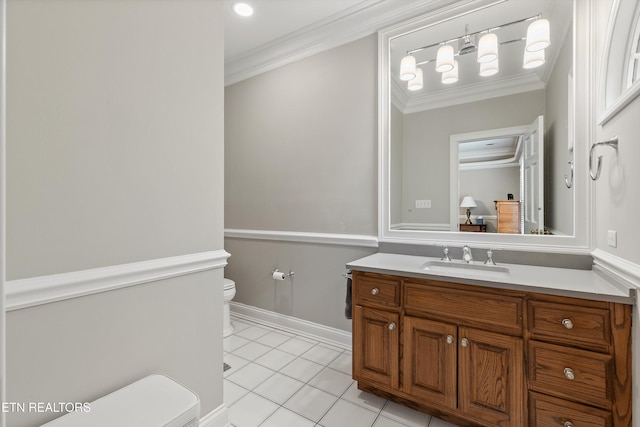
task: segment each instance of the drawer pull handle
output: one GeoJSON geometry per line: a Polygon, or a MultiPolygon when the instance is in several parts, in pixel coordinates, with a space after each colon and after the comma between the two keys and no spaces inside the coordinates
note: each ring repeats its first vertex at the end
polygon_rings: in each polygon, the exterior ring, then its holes
{"type": "Polygon", "coordinates": [[[392,322],[388,325],[388,329],[392,331],[393,330],[396,328],[396,324],[393,322],[392,322]]]}
{"type": "Polygon", "coordinates": [[[464,338],[461,341],[461,346],[463,347],[467,347],[469,343],[468,339],[464,338]]]}
{"type": "Polygon", "coordinates": [[[377,295],[379,294],[379,290],[378,288],[374,288],[371,290],[371,294],[373,295],[377,295]]]}
{"type": "Polygon", "coordinates": [[[565,422],[564,422],[563,426],[566,427],[575,427],[573,423],[571,421],[567,421],[565,422]]]}
{"type": "Polygon", "coordinates": [[[563,326],[567,329],[571,329],[573,328],[573,324],[571,320],[571,319],[566,318],[562,320],[562,322],[563,326]]]}
{"type": "Polygon", "coordinates": [[[564,374],[566,378],[570,380],[574,380],[575,379],[575,375],[573,370],[570,368],[565,368],[564,370],[564,374]]]}
{"type": "Polygon", "coordinates": [[[446,340],[447,344],[452,344],[454,341],[454,337],[451,335],[447,335],[446,340]]]}

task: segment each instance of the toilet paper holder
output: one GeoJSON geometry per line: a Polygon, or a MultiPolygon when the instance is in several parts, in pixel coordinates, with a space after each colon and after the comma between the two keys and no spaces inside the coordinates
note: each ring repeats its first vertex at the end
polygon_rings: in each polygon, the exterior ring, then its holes
{"type": "Polygon", "coordinates": [[[272,271],[272,275],[274,278],[275,279],[277,274],[281,274],[282,279],[287,278],[285,277],[290,277],[294,276],[295,273],[293,271],[289,271],[289,273],[285,273],[281,272],[278,268],[276,268],[272,271]]]}

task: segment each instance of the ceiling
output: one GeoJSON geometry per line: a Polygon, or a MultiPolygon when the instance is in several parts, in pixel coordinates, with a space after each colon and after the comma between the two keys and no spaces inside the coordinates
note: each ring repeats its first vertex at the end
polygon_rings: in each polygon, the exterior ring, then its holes
{"type": "Polygon", "coordinates": [[[225,85],[231,84],[314,54],[375,33],[380,29],[407,19],[456,2],[456,0],[241,0],[254,7],[254,14],[246,19],[233,13],[232,7],[238,0],[225,0],[225,85]]]}

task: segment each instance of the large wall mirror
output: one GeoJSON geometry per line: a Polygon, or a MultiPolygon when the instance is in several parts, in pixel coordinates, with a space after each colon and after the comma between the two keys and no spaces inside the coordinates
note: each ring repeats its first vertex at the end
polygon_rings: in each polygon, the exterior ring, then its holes
{"type": "Polygon", "coordinates": [[[427,241],[476,242],[485,246],[525,246],[529,248],[560,248],[586,253],[589,247],[589,222],[588,181],[585,176],[585,149],[593,135],[590,79],[592,55],[587,36],[592,3],[550,0],[478,0],[460,2],[380,32],[380,241],[427,241]]]}

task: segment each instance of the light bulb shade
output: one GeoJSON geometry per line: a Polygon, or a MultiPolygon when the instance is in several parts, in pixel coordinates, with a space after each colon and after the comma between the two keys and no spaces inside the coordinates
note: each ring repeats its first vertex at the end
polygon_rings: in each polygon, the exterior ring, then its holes
{"type": "Polygon", "coordinates": [[[483,36],[479,41],[478,50],[477,63],[483,63],[492,62],[498,58],[498,39],[496,34],[492,33],[488,33],[483,36]]]}
{"type": "Polygon", "coordinates": [[[453,68],[450,70],[442,73],[442,80],[441,80],[443,84],[450,84],[454,83],[458,81],[458,61],[454,61],[453,68]]]}
{"type": "Polygon", "coordinates": [[[419,90],[423,88],[423,72],[421,68],[417,68],[416,71],[416,77],[408,82],[408,89],[411,91],[415,91],[419,90]]]}
{"type": "Polygon", "coordinates": [[[477,207],[477,205],[475,201],[472,196],[465,196],[462,201],[460,205],[460,207],[465,208],[477,207]]]}
{"type": "Polygon", "coordinates": [[[538,19],[530,24],[527,30],[526,46],[524,50],[531,52],[542,50],[550,45],[550,28],[549,21],[545,19],[538,19]]]}
{"type": "Polygon", "coordinates": [[[400,68],[400,80],[405,81],[410,81],[416,77],[416,59],[412,55],[408,55],[403,57],[401,61],[400,68]]]}
{"type": "Polygon", "coordinates": [[[523,68],[528,69],[532,69],[541,66],[545,63],[545,51],[543,48],[542,50],[531,52],[525,50],[524,55],[523,64],[523,68]]]}
{"type": "Polygon", "coordinates": [[[444,45],[439,48],[437,52],[436,63],[435,70],[442,73],[450,71],[454,68],[454,51],[453,46],[448,45],[444,45]]]}
{"type": "Polygon", "coordinates": [[[479,71],[480,76],[485,77],[493,76],[499,72],[499,62],[496,58],[494,61],[480,64],[480,73],[479,71]]]}

